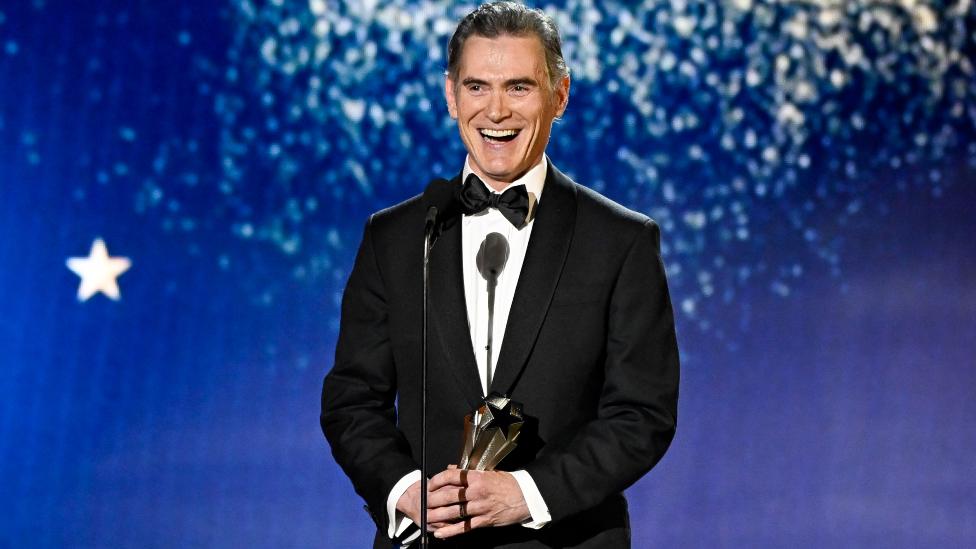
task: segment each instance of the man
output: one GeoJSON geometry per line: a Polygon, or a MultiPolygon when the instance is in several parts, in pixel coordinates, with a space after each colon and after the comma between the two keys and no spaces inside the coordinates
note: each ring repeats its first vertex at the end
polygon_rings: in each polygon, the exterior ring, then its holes
{"type": "MultiPolygon", "coordinates": [[[[544,155],[553,120],[561,116],[568,105],[570,82],[554,23],[542,13],[507,1],[480,6],[461,21],[449,45],[445,97],[468,153],[461,175],[455,178],[464,212],[449,218],[430,255],[428,462],[431,472],[427,513],[435,547],[562,547],[621,548],[630,546],[629,518],[622,491],[646,473],[665,453],[676,429],[678,357],[671,306],[659,250],[659,231],[654,222],[570,181],[544,155]],[[463,419],[492,390],[523,404],[525,423],[516,451],[503,460],[497,472],[457,471],[463,419]],[[492,231],[505,239],[509,254],[494,287],[493,324],[489,319],[485,280],[478,271],[480,245],[492,231]],[[487,200],[489,190],[502,195],[487,200]]],[[[378,527],[374,547],[390,547],[392,539],[410,542],[409,526],[420,522],[420,391],[424,204],[417,197],[371,216],[344,296],[336,362],[324,382],[321,423],[336,459],[363,498],[378,527]]]]}

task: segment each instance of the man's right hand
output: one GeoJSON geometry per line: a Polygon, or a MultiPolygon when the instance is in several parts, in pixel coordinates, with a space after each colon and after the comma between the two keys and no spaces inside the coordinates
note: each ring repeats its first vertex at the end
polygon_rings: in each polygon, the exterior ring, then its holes
{"type": "Polygon", "coordinates": [[[420,480],[410,486],[400,497],[397,502],[396,507],[397,511],[404,514],[416,524],[420,525],[420,480]]]}
{"type": "MultiPolygon", "coordinates": [[[[418,526],[420,525],[420,480],[410,486],[399,498],[396,505],[396,510],[405,515],[418,526]]],[[[451,520],[443,522],[432,522],[428,524],[428,530],[440,528],[452,524],[451,520]]],[[[449,468],[455,468],[454,465],[449,468]]]]}

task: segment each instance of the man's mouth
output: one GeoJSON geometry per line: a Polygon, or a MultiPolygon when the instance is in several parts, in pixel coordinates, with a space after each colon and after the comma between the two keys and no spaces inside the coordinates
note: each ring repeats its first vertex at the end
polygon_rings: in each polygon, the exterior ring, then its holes
{"type": "Polygon", "coordinates": [[[506,129],[500,130],[483,128],[478,131],[482,135],[483,139],[489,143],[498,144],[510,142],[518,136],[520,130],[514,129],[506,129]]]}

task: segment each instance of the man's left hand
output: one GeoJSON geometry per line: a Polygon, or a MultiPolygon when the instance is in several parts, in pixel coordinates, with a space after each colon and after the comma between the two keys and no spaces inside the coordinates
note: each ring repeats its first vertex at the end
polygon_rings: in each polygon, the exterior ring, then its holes
{"type": "Polygon", "coordinates": [[[518,524],[531,517],[519,485],[511,473],[496,471],[468,471],[451,467],[430,479],[428,486],[428,522],[436,538],[446,538],[461,534],[475,528],[518,524]]]}

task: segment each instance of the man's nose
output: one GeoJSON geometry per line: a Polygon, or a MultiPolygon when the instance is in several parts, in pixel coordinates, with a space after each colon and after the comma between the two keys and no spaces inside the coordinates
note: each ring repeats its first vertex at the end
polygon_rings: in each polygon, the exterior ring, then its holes
{"type": "Polygon", "coordinates": [[[509,117],[511,112],[507,104],[507,98],[505,93],[501,92],[493,92],[491,95],[490,102],[488,106],[487,115],[490,120],[494,122],[499,122],[509,117]]]}

